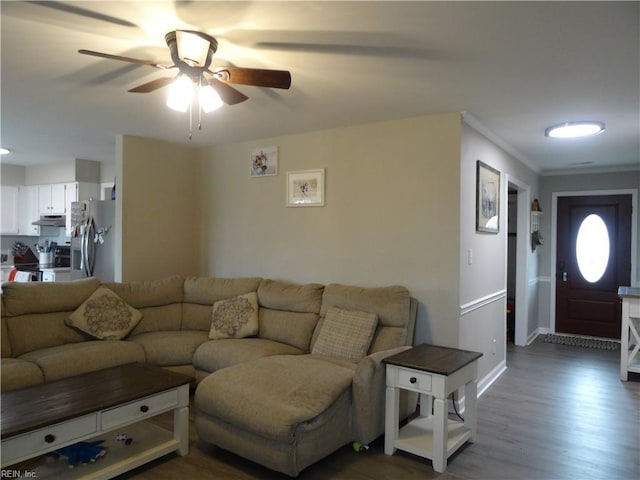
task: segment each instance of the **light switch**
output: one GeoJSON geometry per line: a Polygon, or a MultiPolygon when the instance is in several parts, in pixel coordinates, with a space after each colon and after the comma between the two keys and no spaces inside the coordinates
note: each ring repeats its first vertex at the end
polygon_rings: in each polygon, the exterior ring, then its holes
{"type": "Polygon", "coordinates": [[[468,249],[468,265],[472,265],[473,263],[473,253],[472,249],[468,249]]]}

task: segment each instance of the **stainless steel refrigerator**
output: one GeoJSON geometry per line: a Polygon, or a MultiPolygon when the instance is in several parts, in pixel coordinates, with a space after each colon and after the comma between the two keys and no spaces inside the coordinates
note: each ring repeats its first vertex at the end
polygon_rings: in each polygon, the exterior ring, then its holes
{"type": "Polygon", "coordinates": [[[115,281],[115,201],[109,200],[91,200],[87,201],[73,202],[71,206],[71,279],[77,279],[91,277],[96,277],[104,282],[115,281]]]}

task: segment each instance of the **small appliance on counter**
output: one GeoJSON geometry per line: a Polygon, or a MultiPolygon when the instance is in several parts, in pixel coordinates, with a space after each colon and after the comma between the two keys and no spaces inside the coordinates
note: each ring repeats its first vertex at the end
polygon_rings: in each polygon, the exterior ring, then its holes
{"type": "Polygon", "coordinates": [[[27,245],[16,240],[12,248],[12,254],[14,258],[14,268],[19,272],[28,272],[30,281],[41,281],[42,275],[39,265],[39,259],[27,245]]]}

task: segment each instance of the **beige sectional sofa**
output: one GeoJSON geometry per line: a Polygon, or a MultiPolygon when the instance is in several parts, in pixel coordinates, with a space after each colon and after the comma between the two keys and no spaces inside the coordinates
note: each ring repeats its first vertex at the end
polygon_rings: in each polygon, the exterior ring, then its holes
{"type": "MultiPolygon", "coordinates": [[[[354,440],[366,445],[384,432],[384,358],[412,345],[417,303],[403,286],[364,288],[351,286],[310,284],[300,285],[260,278],[224,278],[175,276],[151,281],[101,284],[96,278],[60,283],[5,283],[2,287],[1,346],[2,362],[0,372],[3,392],[121,364],[143,362],[187,374],[195,380],[195,424],[201,439],[294,477],[304,468],[354,440]],[[72,320],[89,308],[105,305],[102,316],[111,304],[102,297],[103,304],[92,300],[106,288],[119,307],[135,312],[136,326],[117,339],[83,331],[72,320]],[[250,305],[253,300],[256,308],[237,310],[241,323],[233,319],[238,305],[250,305]]],[[[415,410],[416,396],[405,397],[404,416],[415,410]]],[[[107,315],[108,328],[122,327],[107,315]]]]}

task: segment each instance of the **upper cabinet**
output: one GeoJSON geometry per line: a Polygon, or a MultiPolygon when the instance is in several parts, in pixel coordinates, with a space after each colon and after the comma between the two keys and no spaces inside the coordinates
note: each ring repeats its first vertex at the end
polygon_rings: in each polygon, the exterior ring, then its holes
{"type": "Polygon", "coordinates": [[[0,189],[1,195],[1,205],[0,234],[19,234],[19,215],[18,211],[19,205],[19,186],[2,185],[0,189]]]}
{"type": "Polygon", "coordinates": [[[20,235],[33,236],[40,236],[41,231],[40,226],[33,225],[33,221],[37,220],[39,217],[38,186],[30,186],[20,186],[19,209],[19,231],[20,235]]]}
{"type": "Polygon", "coordinates": [[[40,215],[63,215],[65,212],[65,190],[66,184],[60,183],[62,184],[38,185],[38,203],[40,215]]]}

